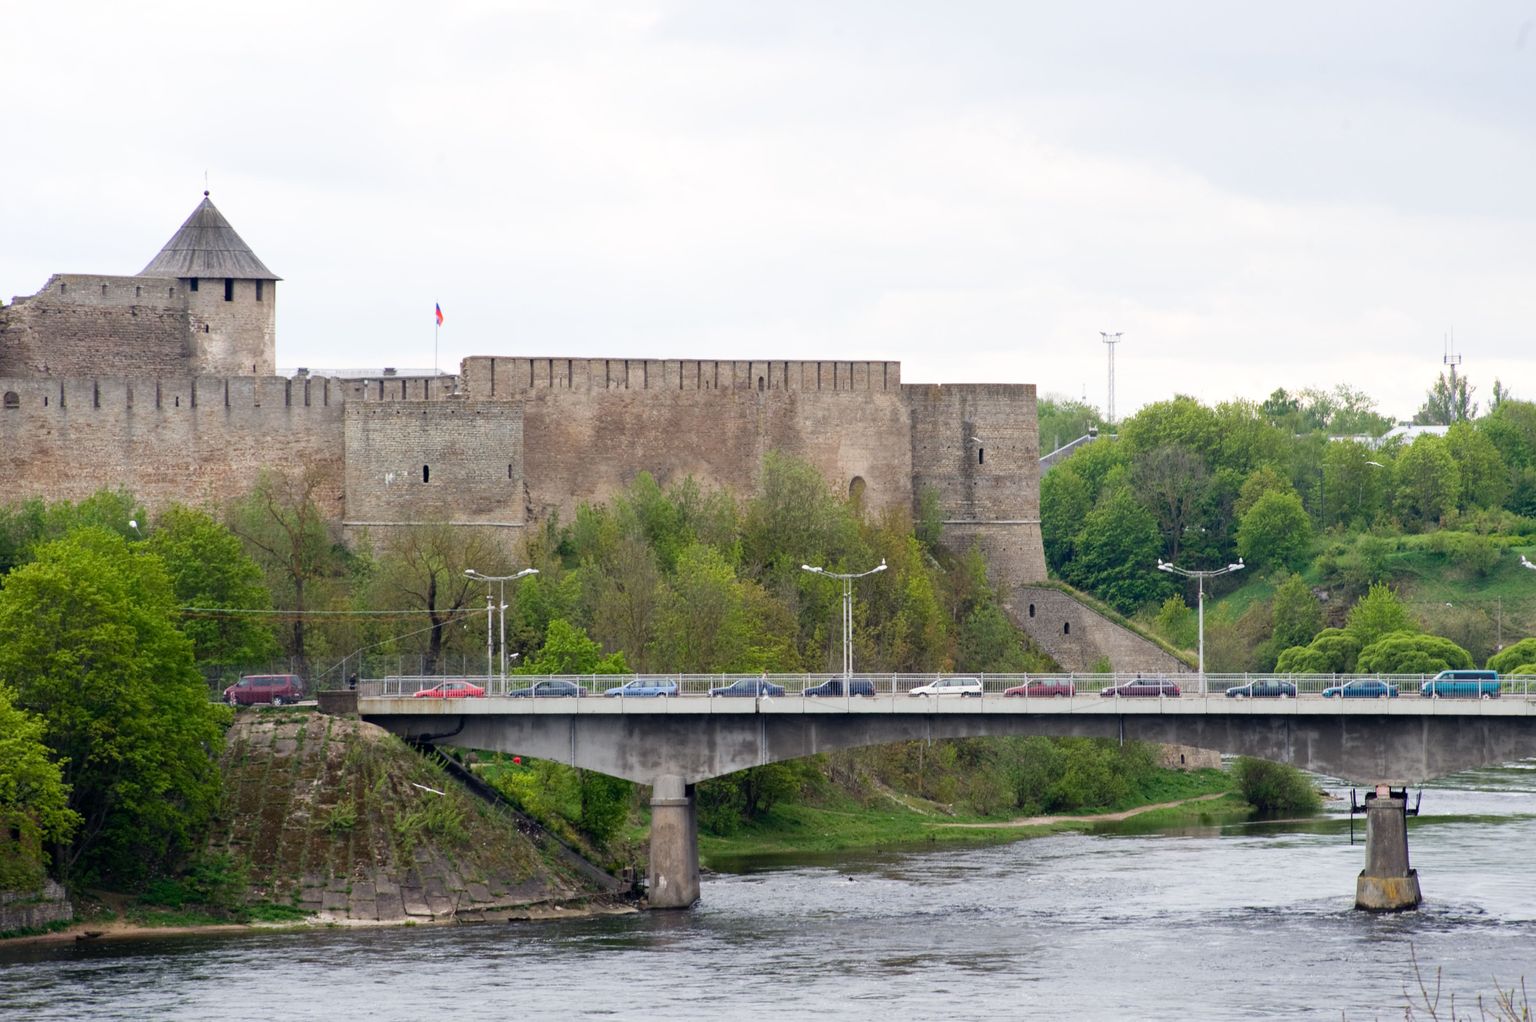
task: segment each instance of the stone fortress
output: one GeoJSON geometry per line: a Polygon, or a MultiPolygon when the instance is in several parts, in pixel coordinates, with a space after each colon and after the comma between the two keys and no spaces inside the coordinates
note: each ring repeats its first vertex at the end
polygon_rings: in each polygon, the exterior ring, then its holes
{"type": "Polygon", "coordinates": [[[1040,458],[1033,384],[903,384],[897,362],[614,359],[477,355],[463,360],[459,375],[276,376],[276,277],[235,232],[206,194],[187,221],[137,276],[56,273],[38,292],[0,308],[0,463],[8,498],[81,499],[104,487],[126,487],[151,509],[175,502],[221,506],[250,488],[263,468],[314,473],[321,510],[344,527],[383,535],[394,527],[433,522],[496,530],[511,539],[554,514],[569,522],[579,504],[609,499],[646,470],[663,485],[691,476],[707,487],[753,492],[766,452],[777,450],[812,463],[832,485],[875,510],[915,507],[930,487],[943,509],[943,543],[958,550],[977,544],[1012,617],[1068,667],[1084,671],[1103,655],[1123,670],[1173,665],[1165,654],[1054,590],[1030,586],[1046,577],[1039,519],[1040,458]]]}

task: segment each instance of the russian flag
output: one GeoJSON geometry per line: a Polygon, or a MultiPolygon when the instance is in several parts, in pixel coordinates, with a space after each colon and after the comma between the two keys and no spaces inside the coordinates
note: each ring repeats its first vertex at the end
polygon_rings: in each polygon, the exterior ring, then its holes
{"type": "Polygon", "coordinates": [[[440,304],[435,303],[435,316],[437,325],[440,326],[444,323],[444,317],[441,309],[440,304]]]}

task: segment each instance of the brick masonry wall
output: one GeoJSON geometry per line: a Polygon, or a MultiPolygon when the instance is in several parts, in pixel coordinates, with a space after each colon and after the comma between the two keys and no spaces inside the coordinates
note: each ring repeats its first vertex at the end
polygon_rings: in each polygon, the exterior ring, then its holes
{"type": "Polygon", "coordinates": [[[351,528],[430,522],[450,522],[522,526],[526,519],[524,480],[523,408],[520,403],[502,402],[386,401],[348,403],[345,413],[345,460],[346,524],[351,528]]]}
{"type": "Polygon", "coordinates": [[[899,362],[831,361],[590,359],[562,358],[509,358],[478,356],[463,360],[464,392],[475,399],[512,399],[533,390],[600,391],[637,390],[668,391],[729,390],[776,391],[894,391],[900,387],[899,362]]]}
{"type": "Polygon", "coordinates": [[[35,296],[20,297],[0,311],[0,377],[56,376],[92,376],[106,371],[119,376],[187,375],[191,369],[190,320],[183,286],[175,279],[62,274],[53,276],[35,296]]]}
{"type": "Polygon", "coordinates": [[[291,472],[312,467],[324,480],[318,498],[326,516],[342,518],[343,405],[336,382],[323,379],[169,377],[161,379],[0,379],[0,476],[8,480],[7,499],[41,498],[80,500],[103,488],[127,487],[152,510],[173,502],[220,507],[249,489],[264,466],[291,472]]]}
{"type": "Polygon", "coordinates": [[[1113,622],[1056,589],[1022,586],[1011,591],[1013,619],[1065,669],[1078,672],[1092,672],[1101,658],[1107,657],[1112,671],[1176,674],[1189,672],[1189,667],[1153,643],[1113,622]]]}
{"type": "Polygon", "coordinates": [[[227,291],[225,278],[203,278],[198,281],[198,289],[193,291],[182,282],[188,313],[188,326],[193,357],[191,372],[200,375],[237,375],[270,376],[275,373],[275,316],[277,281],[230,280],[227,291]]]}

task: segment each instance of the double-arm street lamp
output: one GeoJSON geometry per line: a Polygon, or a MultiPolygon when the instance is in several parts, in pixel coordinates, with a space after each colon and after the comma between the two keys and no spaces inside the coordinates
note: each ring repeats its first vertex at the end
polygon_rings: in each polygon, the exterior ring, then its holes
{"type": "Polygon", "coordinates": [[[1204,667],[1203,614],[1204,596],[1204,581],[1224,574],[1242,570],[1245,566],[1241,558],[1235,563],[1229,564],[1221,568],[1204,570],[1186,569],[1173,564],[1159,560],[1157,569],[1197,580],[1198,602],[1198,671],[1201,696],[1206,695],[1206,681],[1204,667]]]}
{"type": "Polygon", "coordinates": [[[852,648],[852,581],[870,575],[886,570],[887,566],[883,558],[878,566],[860,573],[841,573],[829,572],[823,568],[809,565],[802,565],[802,570],[824,577],[841,580],[843,585],[842,614],[843,648],[843,673],[845,695],[848,690],[853,667],[852,648]]]}
{"type": "MultiPolygon", "coordinates": [[[[505,645],[505,610],[504,587],[506,582],[513,581],[538,573],[538,569],[530,567],[512,575],[504,576],[490,576],[482,574],[473,569],[466,569],[464,574],[471,579],[488,583],[495,582],[498,588],[497,602],[499,607],[500,645],[500,677],[504,686],[507,660],[505,645]]],[[[490,592],[487,588],[487,677],[491,675],[492,653],[490,592]]]]}
{"type": "Polygon", "coordinates": [[[1521,566],[1531,569],[1536,570],[1536,563],[1531,563],[1522,553],[1520,560],[1521,566]]]}

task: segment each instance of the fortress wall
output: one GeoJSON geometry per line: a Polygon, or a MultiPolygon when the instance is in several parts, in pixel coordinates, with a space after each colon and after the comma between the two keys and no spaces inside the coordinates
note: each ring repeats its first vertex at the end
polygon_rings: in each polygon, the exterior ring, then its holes
{"type": "Polygon", "coordinates": [[[978,544],[989,563],[1006,608],[1014,612],[1006,583],[1016,584],[1047,577],[1039,523],[1039,456],[1034,385],[976,384],[972,385],[905,385],[901,388],[910,412],[910,439],[914,501],[929,486],[937,493],[944,522],[943,542],[957,552],[978,544]]]}
{"type": "Polygon", "coordinates": [[[452,375],[431,376],[399,376],[349,377],[346,381],[347,400],[358,402],[435,401],[460,398],[459,377],[452,375]]]}
{"type": "Polygon", "coordinates": [[[912,506],[908,415],[897,390],[876,393],[757,390],[753,388],[709,388],[682,393],[653,389],[605,390],[541,388],[523,391],[524,464],[530,517],[541,520],[554,511],[569,522],[580,503],[605,501],[630,484],[640,471],[648,471],[664,486],[691,476],[708,488],[728,488],[741,496],[757,490],[763,457],[775,449],[812,463],[837,491],[847,495],[856,478],[862,481],[865,504],[875,511],[912,506]]]}
{"type": "Polygon", "coordinates": [[[185,376],[191,368],[190,321],[182,282],[169,278],[55,274],[36,295],[16,298],[12,305],[0,310],[0,376],[90,377],[109,367],[114,376],[185,376]]]}
{"type": "Polygon", "coordinates": [[[900,362],[604,359],[510,358],[479,356],[464,359],[462,373],[465,395],[480,400],[509,400],[529,391],[548,390],[606,391],[617,390],[689,391],[728,389],[762,391],[897,391],[900,386],[900,362]]]}
{"type": "Polygon", "coordinates": [[[525,519],[523,464],[523,410],[520,404],[505,402],[391,402],[349,403],[345,412],[345,452],[346,526],[365,527],[433,522],[521,525],[525,519]]]}
{"type": "Polygon", "coordinates": [[[249,490],[264,466],[290,472],[314,469],[324,480],[317,496],[327,517],[342,517],[342,404],[336,383],[323,379],[177,377],[159,378],[0,379],[0,476],[7,480],[7,499],[79,500],[103,488],[127,487],[152,511],[173,502],[220,507],[249,490]]]}

